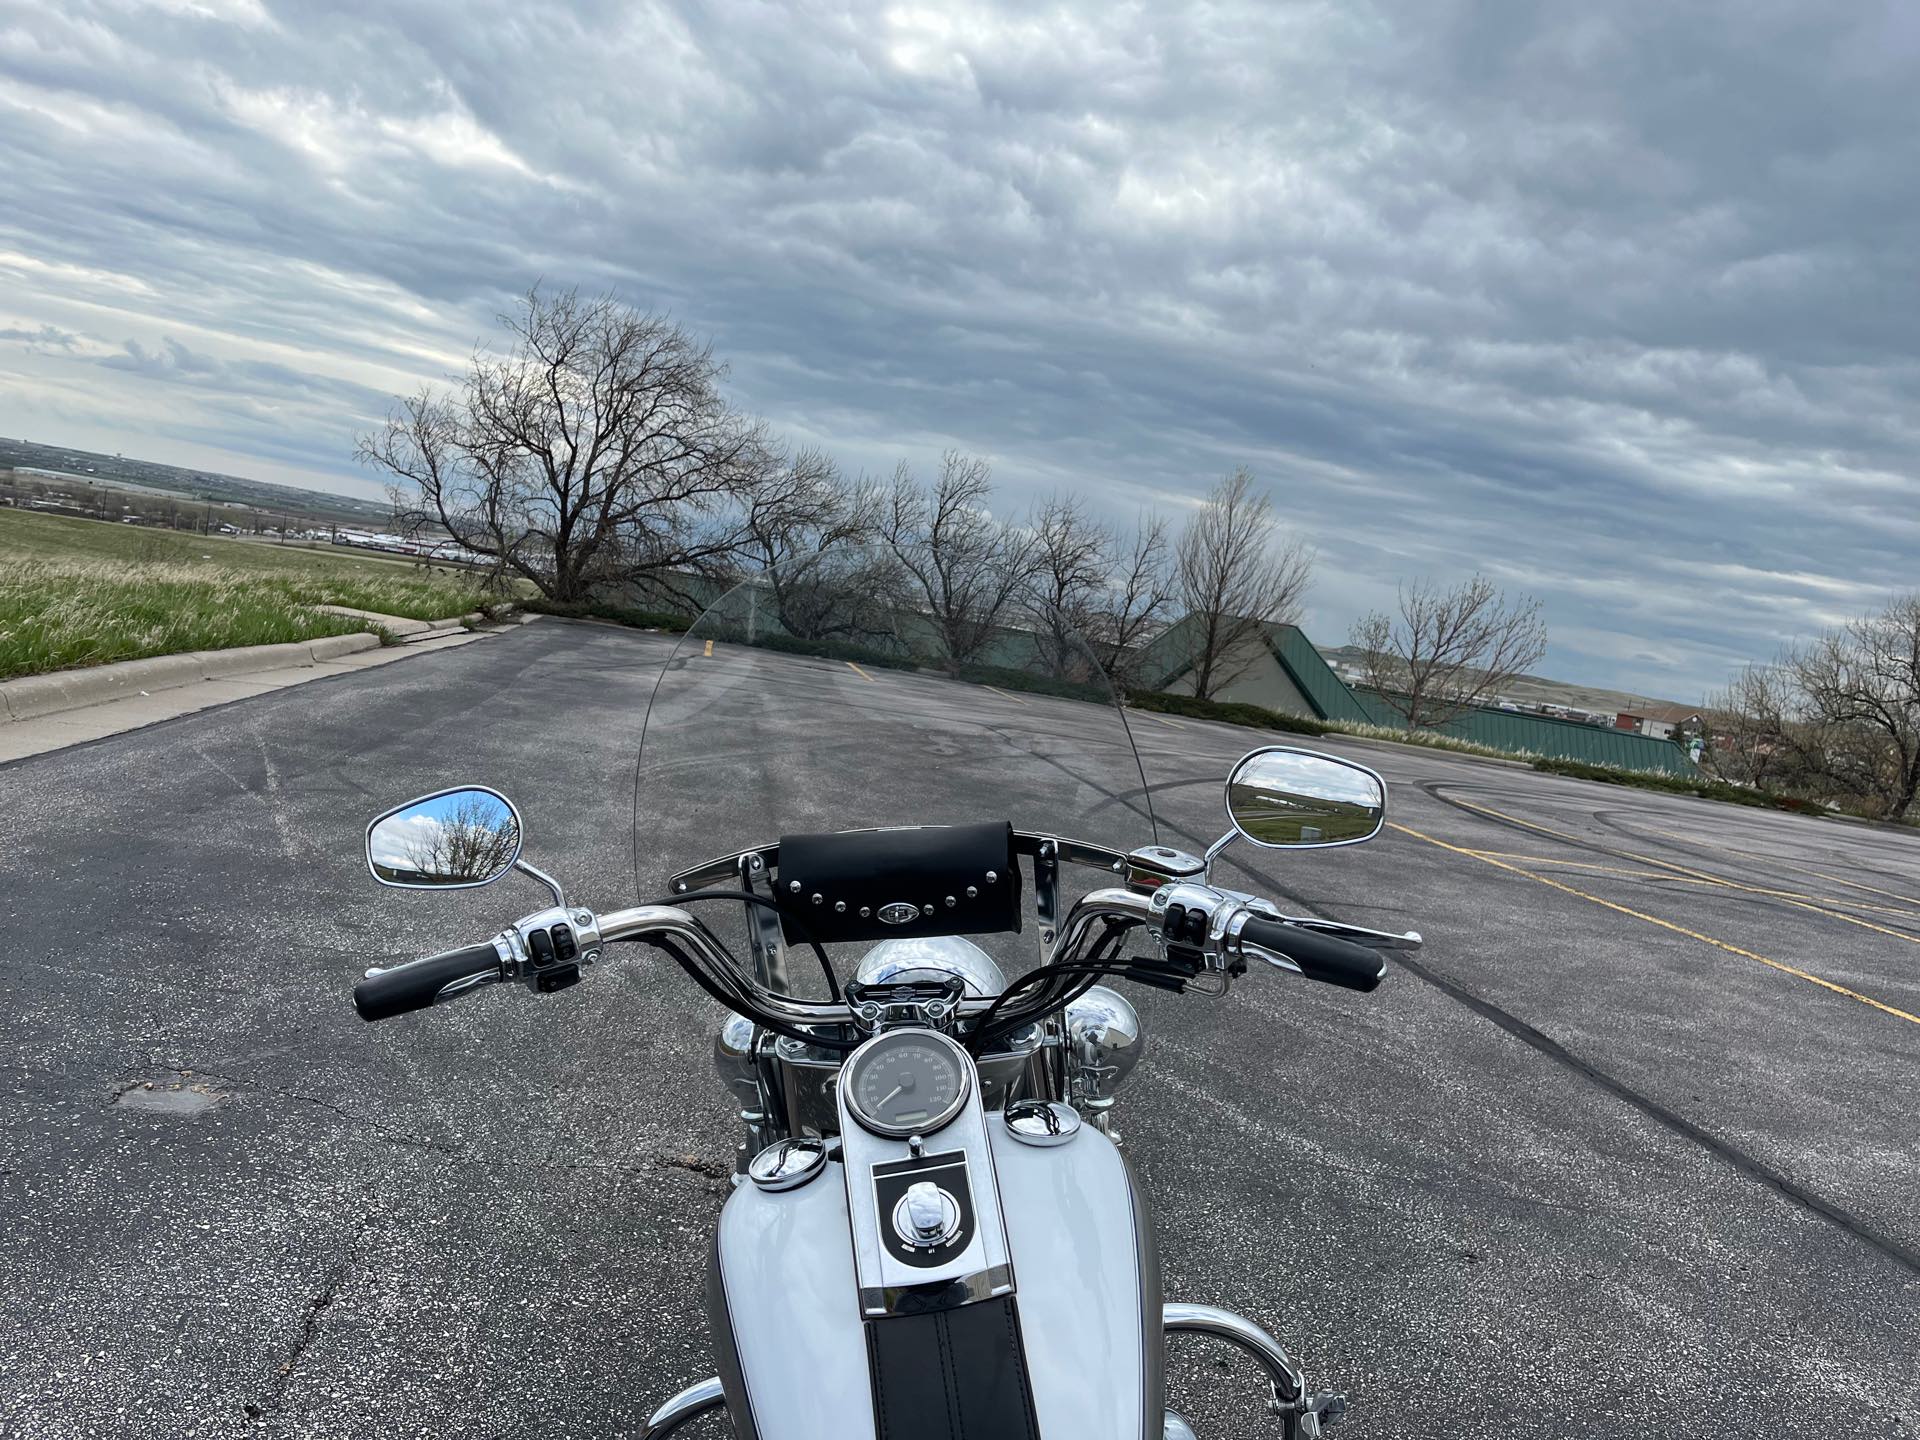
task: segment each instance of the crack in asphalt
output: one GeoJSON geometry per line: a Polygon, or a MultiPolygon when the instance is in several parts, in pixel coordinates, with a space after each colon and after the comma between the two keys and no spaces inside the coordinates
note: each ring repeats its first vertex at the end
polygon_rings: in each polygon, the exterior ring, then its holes
{"type": "Polygon", "coordinates": [[[247,1402],[242,1408],[249,1419],[257,1423],[267,1420],[283,1406],[301,1359],[318,1336],[323,1318],[338,1296],[340,1289],[359,1257],[361,1244],[374,1219],[372,1214],[362,1217],[346,1240],[342,1254],[324,1278],[320,1291],[308,1301],[302,1317],[301,1328],[287,1357],[277,1368],[269,1394],[260,1402],[247,1402]]]}

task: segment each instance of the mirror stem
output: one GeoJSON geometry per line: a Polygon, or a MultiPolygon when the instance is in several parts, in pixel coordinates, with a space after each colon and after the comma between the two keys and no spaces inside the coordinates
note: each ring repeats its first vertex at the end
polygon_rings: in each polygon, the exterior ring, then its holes
{"type": "Polygon", "coordinates": [[[1230,829],[1211,845],[1207,850],[1203,858],[1209,869],[1215,860],[1238,836],[1238,829],[1230,829]]]}
{"type": "Polygon", "coordinates": [[[561,886],[553,877],[522,859],[515,858],[513,869],[537,880],[547,888],[551,895],[554,906],[564,908],[566,903],[561,886]]]}

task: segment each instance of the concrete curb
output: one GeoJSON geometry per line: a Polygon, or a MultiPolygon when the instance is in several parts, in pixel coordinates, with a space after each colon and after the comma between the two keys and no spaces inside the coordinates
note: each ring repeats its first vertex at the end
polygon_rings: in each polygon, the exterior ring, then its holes
{"type": "Polygon", "coordinates": [[[0,723],[27,720],[216,679],[227,679],[259,671],[312,666],[345,655],[376,648],[382,643],[377,635],[362,633],[300,641],[148,658],[0,682],[0,723]]]}

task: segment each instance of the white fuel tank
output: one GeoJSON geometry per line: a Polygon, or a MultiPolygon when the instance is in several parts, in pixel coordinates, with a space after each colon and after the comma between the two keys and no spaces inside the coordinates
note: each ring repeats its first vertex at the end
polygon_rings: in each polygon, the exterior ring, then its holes
{"type": "MultiPolygon", "coordinates": [[[[1125,1162],[1108,1138],[1087,1126],[1065,1143],[1043,1148],[1018,1142],[995,1111],[985,1116],[1013,1271],[1016,1326],[1038,1434],[1046,1440],[1160,1440],[1164,1408],[1160,1281],[1152,1228],[1125,1162]]],[[[744,1184],[728,1199],[717,1231],[708,1298],[716,1354],[733,1424],[741,1440],[943,1440],[942,1419],[890,1415],[877,1426],[868,1327],[904,1323],[891,1317],[863,1319],[853,1259],[845,1174],[832,1162],[817,1180],[777,1193],[744,1184]]]]}

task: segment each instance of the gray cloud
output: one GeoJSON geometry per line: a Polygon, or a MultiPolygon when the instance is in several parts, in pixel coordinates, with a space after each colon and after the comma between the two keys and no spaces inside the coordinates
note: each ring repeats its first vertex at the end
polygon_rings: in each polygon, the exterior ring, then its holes
{"type": "Polygon", "coordinates": [[[67,335],[0,353],[0,427],[168,458],[174,445],[268,477],[368,488],[347,456],[388,395],[454,370],[509,296],[533,280],[611,287],[713,334],[743,402],[868,469],[959,445],[992,455],[1009,505],[1059,485],[1088,488],[1118,515],[1185,505],[1230,464],[1251,464],[1322,557],[1310,628],[1331,639],[1408,577],[1483,569],[1545,600],[1557,672],[1690,697],[1732,665],[1913,583],[1919,545],[1920,197],[1920,18],[1904,4],[1534,4],[1070,6],[750,3],[291,7],[262,0],[92,1],[25,13],[0,35],[0,127],[12,199],[0,217],[0,339],[67,335]]]}

